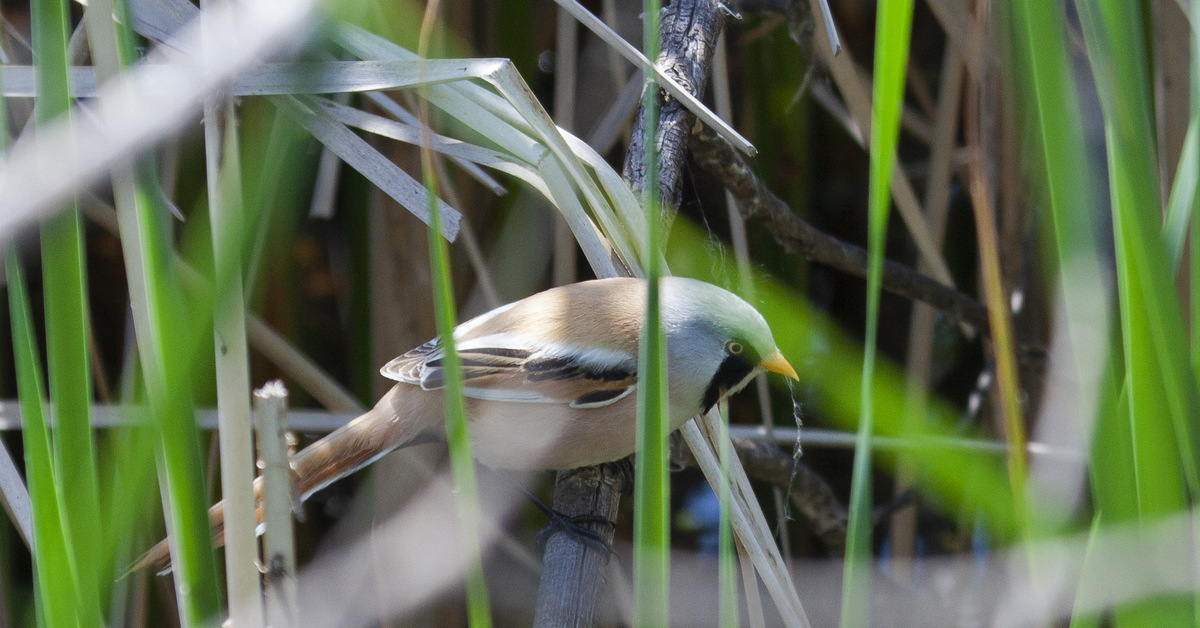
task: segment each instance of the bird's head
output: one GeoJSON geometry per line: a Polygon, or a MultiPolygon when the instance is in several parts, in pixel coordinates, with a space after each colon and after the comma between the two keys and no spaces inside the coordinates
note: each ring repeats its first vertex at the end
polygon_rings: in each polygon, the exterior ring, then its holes
{"type": "Polygon", "coordinates": [[[662,319],[667,338],[669,358],[673,374],[683,368],[682,378],[693,386],[703,386],[701,411],[709,409],[722,398],[740,390],[758,373],[764,370],[782,374],[793,379],[798,379],[797,373],[780,352],[765,320],[755,308],[741,298],[722,288],[697,280],[678,277],[665,277],[662,284],[662,319]]]}

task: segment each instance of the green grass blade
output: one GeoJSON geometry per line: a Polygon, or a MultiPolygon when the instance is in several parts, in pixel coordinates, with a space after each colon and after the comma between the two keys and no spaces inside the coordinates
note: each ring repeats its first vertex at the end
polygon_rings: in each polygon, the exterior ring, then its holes
{"type": "MultiPolygon", "coordinates": [[[[1015,74],[1028,80],[1022,92],[1032,98],[1026,105],[1030,122],[1035,128],[1042,168],[1036,172],[1050,205],[1061,273],[1066,273],[1079,264],[1095,265],[1095,229],[1090,219],[1091,205],[1086,163],[1077,157],[1085,153],[1081,124],[1080,107],[1074,89],[1075,81],[1068,61],[1066,35],[1061,6],[1055,3],[1032,0],[1019,0],[1012,3],[1014,33],[1016,53],[1029,67],[1019,67],[1015,74]]],[[[1067,293],[1068,306],[1073,305],[1070,296],[1077,285],[1064,277],[1062,287],[1067,293]]]]}
{"type": "Polygon", "coordinates": [[[468,559],[467,576],[468,610],[469,625],[475,628],[491,627],[491,617],[486,584],[483,573],[478,532],[480,520],[477,479],[467,430],[463,397],[462,364],[454,345],[455,307],[452,284],[450,279],[448,246],[440,233],[440,213],[434,203],[437,180],[431,162],[424,168],[425,180],[431,202],[431,225],[429,235],[435,296],[435,313],[440,341],[444,354],[446,427],[461,524],[463,528],[463,550],[468,559]]]}
{"type": "MultiPolygon", "coordinates": [[[[1117,247],[1118,289],[1122,302],[1120,314],[1127,386],[1127,399],[1133,444],[1133,467],[1139,515],[1144,518],[1166,514],[1183,508],[1186,500],[1179,460],[1169,453],[1174,434],[1169,423],[1163,419],[1170,411],[1158,375],[1158,364],[1154,352],[1152,335],[1146,318],[1140,314],[1148,307],[1146,300],[1150,298],[1136,281],[1139,269],[1138,260],[1131,250],[1133,246],[1126,221],[1116,219],[1114,226],[1117,247]]],[[[1114,214],[1131,212],[1129,205],[1132,201],[1126,181],[1118,175],[1112,177],[1114,214]]],[[[1110,152],[1110,167],[1120,169],[1119,158],[1110,152]]]]}
{"type": "MultiPolygon", "coordinates": [[[[9,317],[18,396],[23,418],[22,435],[30,506],[32,559],[34,576],[33,613],[39,626],[57,627],[78,625],[79,601],[73,569],[66,543],[58,502],[59,488],[54,474],[49,434],[45,416],[44,388],[41,365],[23,273],[14,247],[10,244],[5,249],[6,258],[5,265],[9,303],[9,317]],[[47,606],[47,599],[59,602],[47,606]]],[[[7,122],[0,124],[0,148],[7,148],[10,140],[7,122]]],[[[8,121],[6,98],[0,95],[0,121],[8,121]]]]}
{"type": "Polygon", "coordinates": [[[81,218],[76,210],[72,209],[47,221],[42,228],[42,260],[46,315],[50,393],[54,430],[53,440],[55,469],[62,489],[62,512],[82,591],[85,613],[100,617],[100,584],[97,558],[104,537],[100,528],[98,486],[95,452],[89,418],[91,395],[87,332],[86,294],[83,259],[83,239],[81,218]]]}
{"type": "Polygon", "coordinates": [[[887,220],[890,207],[890,183],[898,137],[913,8],[913,0],[880,0],[878,7],[875,58],[875,73],[870,150],[868,245],[870,255],[867,284],[867,322],[859,421],[852,480],[841,610],[841,626],[866,626],[869,622],[870,597],[872,460],[871,441],[874,419],[872,386],[874,378],[880,294],[887,220]]]}
{"type": "Polygon", "coordinates": [[[1091,186],[1086,162],[1078,157],[1085,154],[1080,108],[1067,52],[1068,46],[1061,5],[1037,0],[1020,0],[1010,4],[1014,54],[1019,64],[1014,74],[1023,80],[1024,108],[1028,123],[1033,127],[1039,161],[1031,173],[1049,205],[1059,276],[1059,288],[1067,313],[1073,353],[1080,373],[1103,358],[1089,359],[1094,347],[1103,351],[1107,343],[1095,336],[1106,331],[1105,319],[1096,317],[1095,298],[1106,293],[1096,251],[1096,229],[1092,216],[1091,186]]]}
{"type": "Polygon", "coordinates": [[[60,0],[36,0],[30,4],[32,39],[36,69],[35,76],[37,97],[34,104],[34,114],[38,123],[45,123],[70,109],[70,98],[68,78],[67,42],[68,24],[66,3],[60,0]]]}
{"type": "MultiPolygon", "coordinates": [[[[443,366],[445,378],[445,422],[461,528],[461,539],[466,568],[466,581],[469,625],[473,628],[489,628],[492,624],[488,593],[483,571],[479,538],[481,516],[476,471],[467,427],[463,394],[462,361],[456,350],[453,334],[456,324],[456,311],[448,247],[442,235],[442,218],[438,200],[438,182],[429,136],[429,116],[427,100],[422,99],[422,121],[421,164],[430,218],[428,233],[436,325],[443,354],[443,366]]],[[[426,59],[440,3],[435,1],[428,4],[422,23],[418,51],[420,57],[426,59]]]]}
{"type": "Polygon", "coordinates": [[[136,37],[131,25],[132,21],[127,0],[112,0],[113,12],[113,24],[115,29],[118,59],[122,66],[132,65],[136,57],[136,37]]]}
{"type": "MultiPolygon", "coordinates": [[[[87,295],[84,262],[84,238],[79,210],[72,201],[62,213],[47,220],[42,227],[42,259],[46,317],[50,395],[54,425],[53,449],[56,475],[60,488],[60,512],[64,521],[67,544],[75,564],[81,598],[81,620],[89,623],[100,619],[102,594],[98,558],[106,553],[102,549],[105,536],[100,527],[99,493],[95,451],[90,423],[91,383],[89,360],[87,295]]],[[[70,108],[67,50],[68,14],[65,0],[37,0],[30,5],[36,68],[37,94],[34,111],[39,125],[65,114],[70,108]]]]}
{"type": "MultiPolygon", "coordinates": [[[[669,525],[670,511],[667,439],[667,405],[665,340],[662,332],[659,296],[659,280],[662,275],[661,258],[663,231],[658,180],[659,163],[656,148],[659,88],[653,78],[647,77],[643,98],[643,131],[646,138],[644,155],[643,202],[646,215],[646,246],[642,260],[648,287],[645,321],[639,350],[638,405],[635,487],[633,584],[634,588],[634,626],[668,626],[670,529],[669,525]]],[[[657,59],[660,47],[659,34],[660,1],[644,0],[643,5],[643,52],[647,59],[657,59]]]]}
{"type": "MultiPolygon", "coordinates": [[[[1110,184],[1112,190],[1119,294],[1121,302],[1120,316],[1126,381],[1125,392],[1131,441],[1132,465],[1136,515],[1143,522],[1187,508],[1184,461],[1178,459],[1178,447],[1173,447],[1175,433],[1167,417],[1171,412],[1158,363],[1151,324],[1143,314],[1149,306],[1146,300],[1153,299],[1137,281],[1142,262],[1133,251],[1136,245],[1129,231],[1128,216],[1133,210],[1129,182],[1119,174],[1121,158],[1113,153],[1113,134],[1110,126],[1107,135],[1109,143],[1110,184]],[[1115,217],[1124,213],[1123,220],[1115,217]]],[[[1135,604],[1123,608],[1116,614],[1120,621],[1136,624],[1145,621],[1158,625],[1179,625],[1191,623],[1193,604],[1177,598],[1167,602],[1135,604]]]]}
{"type": "MultiPolygon", "coordinates": [[[[1138,488],[1135,481],[1132,425],[1129,418],[1128,383],[1123,377],[1123,360],[1118,356],[1109,362],[1103,376],[1097,421],[1092,442],[1089,472],[1093,495],[1103,524],[1125,522],[1136,519],[1138,510],[1138,488]]],[[[1114,335],[1121,330],[1114,328],[1114,335]]]]}
{"type": "Polygon", "coordinates": [[[1090,454],[1091,487],[1096,506],[1095,525],[1104,525],[1137,517],[1136,457],[1127,396],[1122,394],[1122,346],[1107,339],[1115,336],[1102,300],[1108,293],[1098,261],[1090,179],[1083,136],[1081,113],[1068,54],[1069,47],[1062,7],[1056,3],[1023,0],[1011,4],[1014,46],[1012,50],[1019,63],[1013,75],[1024,81],[1024,112],[1037,140],[1039,162],[1030,173],[1048,204],[1054,252],[1058,267],[1058,299],[1065,309],[1070,345],[1082,392],[1096,395],[1097,410],[1090,454]]]}
{"type": "MultiPolygon", "coordinates": [[[[1092,446],[1089,473],[1099,521],[1102,527],[1134,521],[1138,518],[1138,487],[1136,482],[1134,441],[1128,392],[1129,381],[1126,377],[1122,383],[1124,362],[1118,354],[1109,362],[1102,379],[1100,405],[1092,446]]],[[[1114,625],[1125,625],[1140,609],[1125,606],[1114,610],[1114,625]]],[[[1121,331],[1114,323],[1113,336],[1121,331]]],[[[1088,583],[1081,581],[1081,587],[1088,583]]]]}
{"type": "MultiPolygon", "coordinates": [[[[204,488],[204,464],[192,407],[190,379],[191,361],[200,339],[190,324],[200,322],[198,317],[185,317],[172,254],[168,208],[164,207],[154,164],[147,158],[134,163],[130,172],[118,173],[113,182],[118,204],[118,218],[130,290],[137,346],[151,411],[170,501],[170,516],[178,555],[173,557],[181,621],[186,626],[200,625],[221,613],[221,601],[207,515],[208,497],[204,488]]],[[[114,60],[123,67],[132,64],[137,56],[126,0],[113,0],[113,24],[117,49],[99,52],[107,68],[114,60]]],[[[148,470],[131,466],[130,482],[135,482],[148,470]]],[[[196,310],[209,309],[198,304],[196,310]]]]}
{"type": "MultiPolygon", "coordinates": [[[[1182,311],[1174,287],[1174,276],[1160,227],[1156,156],[1148,62],[1140,9],[1134,4],[1110,0],[1089,0],[1078,5],[1088,52],[1104,112],[1117,265],[1127,392],[1138,516],[1144,519],[1182,510],[1200,494],[1200,424],[1200,402],[1191,365],[1180,348],[1187,342],[1182,311]]],[[[1178,597],[1126,607],[1117,615],[1131,621],[1196,622],[1196,594],[1188,598],[1178,597]]]]}
{"type": "Polygon", "coordinates": [[[1125,276],[1126,289],[1122,293],[1122,308],[1147,329],[1147,337],[1131,346],[1136,353],[1143,353],[1154,378],[1132,383],[1130,397],[1154,397],[1156,386],[1168,413],[1133,418],[1134,422],[1172,419],[1177,447],[1177,464],[1181,464],[1188,489],[1194,499],[1200,494],[1200,397],[1187,356],[1176,349],[1187,342],[1181,309],[1160,230],[1153,128],[1140,12],[1133,5],[1115,0],[1093,0],[1080,4],[1080,14],[1106,120],[1115,235],[1118,253],[1118,273],[1125,276]]]}
{"type": "Polygon", "coordinates": [[[15,251],[10,244],[7,251],[6,266],[13,345],[22,418],[27,481],[31,500],[34,534],[32,541],[34,549],[33,557],[39,620],[47,626],[54,628],[80,625],[82,617],[77,579],[70,559],[58,502],[55,475],[51,459],[49,434],[44,414],[43,387],[41,368],[23,274],[15,251]]]}
{"type": "MultiPolygon", "coordinates": [[[[107,446],[100,453],[101,501],[105,515],[101,528],[108,531],[113,542],[107,547],[111,551],[100,558],[100,574],[111,574],[116,567],[122,569],[133,557],[128,555],[132,550],[132,540],[147,522],[147,515],[153,512],[145,497],[153,485],[153,449],[145,428],[135,427],[110,431],[105,441],[107,446]]],[[[111,0],[91,0],[84,16],[91,59],[98,82],[105,82],[118,74],[123,64],[111,0]]],[[[113,175],[114,198],[118,208],[127,206],[134,195],[128,190],[133,180],[126,169],[113,175]]],[[[118,582],[110,593],[114,606],[118,605],[124,582],[118,582]]]]}
{"type": "Polygon", "coordinates": [[[157,420],[164,468],[170,500],[170,512],[178,555],[173,556],[182,621],[188,626],[202,625],[220,612],[221,604],[207,512],[208,497],[204,488],[204,460],[193,410],[189,367],[198,337],[188,326],[189,320],[184,311],[169,238],[168,211],[163,205],[153,164],[143,161],[135,165],[135,176],[138,182],[133,214],[119,214],[122,244],[130,278],[135,327],[151,410],[157,420]]]}

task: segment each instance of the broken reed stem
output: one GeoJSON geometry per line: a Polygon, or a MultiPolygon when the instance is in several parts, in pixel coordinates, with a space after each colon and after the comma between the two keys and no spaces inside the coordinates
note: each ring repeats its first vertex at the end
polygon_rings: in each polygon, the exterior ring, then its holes
{"type": "Polygon", "coordinates": [[[295,569],[294,535],[292,517],[292,486],[286,434],[288,393],[282,382],[277,380],[268,383],[254,393],[254,418],[263,479],[264,562],[266,570],[267,588],[266,592],[267,624],[273,626],[297,626],[299,617],[298,592],[295,569]]]}

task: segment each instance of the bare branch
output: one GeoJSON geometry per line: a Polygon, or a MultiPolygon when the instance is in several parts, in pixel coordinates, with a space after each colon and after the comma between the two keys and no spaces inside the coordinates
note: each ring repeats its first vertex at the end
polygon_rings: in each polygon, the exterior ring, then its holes
{"type": "MultiPolygon", "coordinates": [[[[535,626],[569,625],[582,627],[594,625],[604,588],[604,575],[609,558],[607,552],[566,534],[554,534],[547,543],[535,626]]],[[[659,23],[663,49],[655,64],[696,96],[703,93],[716,40],[723,27],[727,9],[717,0],[676,0],[666,10],[659,23]]],[[[564,514],[614,520],[624,480],[610,465],[558,472],[553,508],[564,514]]],[[[665,97],[660,106],[658,127],[659,181],[664,209],[677,207],[690,130],[695,117],[673,98],[665,97]]],[[[623,175],[635,190],[641,190],[644,178],[642,167],[645,143],[643,113],[639,108],[623,175]]],[[[614,531],[612,526],[601,526],[593,529],[605,540],[611,542],[614,531]]]]}
{"type": "MultiPolygon", "coordinates": [[[[692,156],[699,166],[713,175],[734,195],[745,218],[760,219],[786,250],[852,275],[866,277],[867,253],[865,249],[838,239],[819,230],[795,214],[787,204],[766,187],[742,157],[711,132],[692,125],[692,156]]],[[[976,300],[928,276],[897,262],[885,260],[883,288],[895,294],[927,303],[940,310],[950,319],[987,330],[987,310],[976,300]]]]}
{"type": "MultiPolygon", "coordinates": [[[[783,489],[797,509],[811,525],[814,532],[822,541],[833,555],[839,555],[844,551],[848,516],[847,509],[837,498],[833,490],[823,478],[807,466],[794,459],[773,442],[733,437],[732,442],[737,455],[750,479],[767,482],[783,489]]],[[[696,460],[682,438],[672,438],[671,461],[681,466],[696,467],[696,460]]]]}

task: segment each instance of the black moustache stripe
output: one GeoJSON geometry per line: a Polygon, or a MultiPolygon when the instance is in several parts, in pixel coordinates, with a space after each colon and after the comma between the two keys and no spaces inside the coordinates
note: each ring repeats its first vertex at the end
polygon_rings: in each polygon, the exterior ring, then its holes
{"type": "Polygon", "coordinates": [[[747,352],[736,355],[728,355],[722,362],[706,390],[702,399],[701,409],[704,413],[715,406],[721,397],[751,374],[757,361],[751,362],[747,352]]]}

